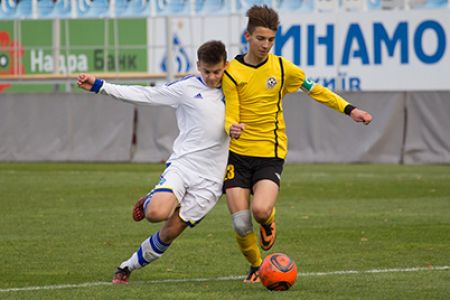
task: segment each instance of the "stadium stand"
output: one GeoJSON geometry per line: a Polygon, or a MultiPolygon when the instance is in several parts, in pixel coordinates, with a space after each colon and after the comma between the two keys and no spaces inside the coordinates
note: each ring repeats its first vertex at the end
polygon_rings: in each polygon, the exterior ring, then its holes
{"type": "Polygon", "coordinates": [[[181,15],[187,15],[191,14],[190,4],[190,0],[155,0],[155,14],[161,16],[166,16],[170,15],[174,16],[181,15]]]}
{"type": "Polygon", "coordinates": [[[278,9],[282,12],[290,12],[294,11],[303,12],[312,12],[314,9],[314,0],[280,0],[278,3],[278,9]]]}
{"type": "Polygon", "coordinates": [[[110,16],[110,8],[109,1],[107,0],[81,0],[77,1],[77,16],[80,18],[99,18],[106,17],[110,16]]]}
{"type": "Polygon", "coordinates": [[[448,7],[448,0],[409,0],[409,8],[414,9],[429,9],[440,8],[444,8],[448,7]]]}
{"type": "Polygon", "coordinates": [[[27,19],[32,17],[32,4],[31,0],[18,1],[16,0],[2,0],[0,3],[0,19],[27,19]]]}
{"type": "Polygon", "coordinates": [[[0,0],[0,19],[6,20],[19,19],[48,19],[57,18],[64,19],[76,17],[81,18],[96,18],[113,17],[134,18],[154,16],[180,16],[197,15],[202,16],[216,14],[244,13],[249,7],[255,4],[272,6],[281,12],[324,12],[347,11],[382,10],[423,9],[431,9],[448,8],[449,0],[236,0],[232,1],[226,0],[79,0],[75,1],[69,0],[0,0]]]}
{"type": "Polygon", "coordinates": [[[227,14],[231,12],[231,8],[230,1],[222,0],[197,0],[195,3],[195,13],[200,15],[213,14],[227,14]]]}
{"type": "Polygon", "coordinates": [[[42,19],[59,17],[60,18],[70,18],[72,10],[71,0],[37,0],[37,17],[42,19]]]}
{"type": "Polygon", "coordinates": [[[238,12],[246,11],[247,9],[253,5],[264,5],[273,6],[275,1],[274,2],[271,0],[240,0],[236,1],[236,8],[238,12]]]}
{"type": "Polygon", "coordinates": [[[342,0],[342,6],[341,6],[344,11],[363,11],[364,9],[364,1],[362,0],[342,0]]]}
{"type": "Polygon", "coordinates": [[[115,5],[115,17],[146,17],[150,15],[151,9],[151,5],[150,0],[116,0],[115,5]]]}
{"type": "Polygon", "coordinates": [[[384,10],[405,9],[405,0],[381,0],[381,9],[384,10]]]}
{"type": "Polygon", "coordinates": [[[316,10],[319,12],[333,12],[338,10],[339,8],[339,0],[316,0],[316,10]]]}

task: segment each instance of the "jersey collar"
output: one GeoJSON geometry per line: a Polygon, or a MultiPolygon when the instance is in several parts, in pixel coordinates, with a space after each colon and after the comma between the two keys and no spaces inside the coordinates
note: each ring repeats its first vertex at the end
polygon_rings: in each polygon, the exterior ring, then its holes
{"type": "Polygon", "coordinates": [[[268,61],[269,57],[269,55],[264,61],[257,65],[253,65],[249,64],[244,61],[244,57],[246,54],[245,52],[244,54],[240,54],[235,57],[236,60],[245,65],[249,67],[256,68],[258,68],[263,65],[268,61]]]}
{"type": "MultiPolygon", "coordinates": [[[[210,88],[205,82],[202,77],[201,75],[197,75],[196,77],[205,87],[210,88]]],[[[221,85],[215,88],[220,89],[221,89],[221,85]]]]}

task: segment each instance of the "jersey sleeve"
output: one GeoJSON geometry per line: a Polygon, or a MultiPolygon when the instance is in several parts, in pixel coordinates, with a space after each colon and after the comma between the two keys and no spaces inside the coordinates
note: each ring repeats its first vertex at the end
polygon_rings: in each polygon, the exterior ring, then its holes
{"type": "Polygon", "coordinates": [[[310,80],[306,78],[305,72],[300,68],[291,62],[283,58],[283,68],[284,66],[286,77],[285,75],[286,81],[285,88],[287,93],[291,93],[296,91],[300,89],[307,94],[312,98],[318,102],[323,104],[335,110],[340,112],[344,112],[345,108],[349,103],[344,99],[340,96],[327,88],[310,80]]]}
{"type": "Polygon", "coordinates": [[[299,67],[294,64],[288,60],[281,57],[282,61],[283,69],[284,74],[285,72],[285,92],[287,93],[291,93],[295,92],[299,90],[303,84],[305,80],[305,72],[299,67]]]}
{"type": "Polygon", "coordinates": [[[314,84],[313,89],[310,91],[309,96],[311,97],[318,102],[319,102],[335,110],[343,113],[345,109],[345,107],[350,104],[344,99],[340,96],[327,88],[319,84],[314,84]]]}
{"type": "Polygon", "coordinates": [[[237,83],[233,77],[227,72],[225,72],[222,82],[222,88],[224,93],[225,99],[225,108],[226,113],[225,120],[225,130],[229,136],[230,132],[230,128],[232,124],[236,124],[240,123],[240,113],[239,115],[240,108],[239,97],[237,87],[238,89],[237,83]]]}
{"type": "Polygon", "coordinates": [[[105,82],[102,87],[100,93],[111,96],[122,101],[136,104],[140,104],[168,106],[176,108],[180,102],[182,91],[181,84],[177,83],[153,87],[134,85],[130,85],[130,86],[113,84],[105,82]]]}

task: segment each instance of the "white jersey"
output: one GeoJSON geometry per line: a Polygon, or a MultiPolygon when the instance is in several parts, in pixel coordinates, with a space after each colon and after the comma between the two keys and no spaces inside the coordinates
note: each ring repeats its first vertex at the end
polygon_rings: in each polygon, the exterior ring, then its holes
{"type": "Polygon", "coordinates": [[[130,86],[118,85],[104,82],[100,92],[103,94],[110,95],[120,100],[137,104],[144,104],[164,106],[169,106],[175,108],[179,134],[173,145],[173,152],[167,162],[177,162],[178,166],[184,166],[186,172],[196,172],[198,176],[218,182],[223,182],[227,162],[229,143],[229,139],[224,129],[225,115],[225,109],[224,96],[220,88],[211,88],[206,85],[200,76],[191,75],[177,81],[159,87],[130,86]]]}

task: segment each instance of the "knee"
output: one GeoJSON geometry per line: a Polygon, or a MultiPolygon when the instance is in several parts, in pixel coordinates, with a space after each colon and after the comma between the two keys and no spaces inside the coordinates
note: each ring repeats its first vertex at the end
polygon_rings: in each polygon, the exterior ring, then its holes
{"type": "Polygon", "coordinates": [[[160,210],[147,208],[146,212],[145,213],[145,218],[150,222],[154,223],[163,221],[167,219],[167,216],[161,211],[160,210]]]}
{"type": "Polygon", "coordinates": [[[253,206],[252,209],[253,216],[255,217],[256,221],[260,223],[264,222],[271,216],[272,210],[274,208],[269,207],[259,206],[253,206]]]}
{"type": "Polygon", "coordinates": [[[251,219],[251,215],[249,210],[243,210],[237,212],[232,215],[233,225],[233,227],[235,231],[238,235],[242,237],[247,235],[253,231],[253,227],[251,219]]]}

